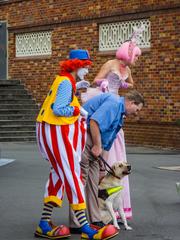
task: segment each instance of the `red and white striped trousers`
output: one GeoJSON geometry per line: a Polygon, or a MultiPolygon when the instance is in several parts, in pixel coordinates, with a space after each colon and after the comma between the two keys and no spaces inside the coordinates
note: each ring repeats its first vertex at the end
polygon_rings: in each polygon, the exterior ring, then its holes
{"type": "Polygon", "coordinates": [[[45,190],[44,201],[45,203],[52,202],[61,207],[65,188],[70,205],[71,205],[72,209],[77,210],[86,209],[85,200],[84,185],[83,185],[80,166],[81,154],[84,149],[86,140],[86,122],[84,118],[80,117],[74,124],[68,125],[62,125],[58,126],[49,124],[44,122],[43,123],[37,122],[36,131],[37,140],[40,152],[44,158],[48,160],[51,164],[51,168],[49,178],[46,185],[45,190]]]}

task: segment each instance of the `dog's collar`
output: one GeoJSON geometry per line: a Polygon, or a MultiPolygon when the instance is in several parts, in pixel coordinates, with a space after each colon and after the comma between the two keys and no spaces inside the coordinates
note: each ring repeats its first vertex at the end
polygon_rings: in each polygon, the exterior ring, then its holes
{"type": "Polygon", "coordinates": [[[113,171],[113,168],[111,172],[108,172],[108,174],[120,180],[123,178],[121,178],[115,174],[114,169],[113,171]]]}
{"type": "Polygon", "coordinates": [[[105,200],[111,195],[118,192],[123,189],[123,186],[117,186],[119,187],[114,187],[106,189],[102,189],[98,191],[98,197],[103,199],[104,200],[105,200]]]}
{"type": "Polygon", "coordinates": [[[104,159],[100,154],[99,159],[103,162],[105,169],[108,173],[109,174],[115,177],[120,180],[122,179],[118,176],[117,177],[114,171],[111,167],[104,159]]]}

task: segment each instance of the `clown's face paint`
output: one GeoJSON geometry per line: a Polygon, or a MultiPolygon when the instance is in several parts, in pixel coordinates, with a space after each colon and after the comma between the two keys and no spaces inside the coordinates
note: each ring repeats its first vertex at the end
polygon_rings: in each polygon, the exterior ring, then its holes
{"type": "Polygon", "coordinates": [[[87,68],[79,68],[77,72],[77,76],[81,79],[79,80],[84,80],[84,76],[88,74],[89,73],[89,69],[87,68]]]}

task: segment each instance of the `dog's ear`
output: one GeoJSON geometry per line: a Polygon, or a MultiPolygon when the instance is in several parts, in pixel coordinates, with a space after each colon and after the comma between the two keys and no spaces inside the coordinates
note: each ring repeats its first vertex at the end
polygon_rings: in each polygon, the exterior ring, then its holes
{"type": "Polygon", "coordinates": [[[112,169],[115,170],[116,170],[116,165],[113,165],[112,169]]]}

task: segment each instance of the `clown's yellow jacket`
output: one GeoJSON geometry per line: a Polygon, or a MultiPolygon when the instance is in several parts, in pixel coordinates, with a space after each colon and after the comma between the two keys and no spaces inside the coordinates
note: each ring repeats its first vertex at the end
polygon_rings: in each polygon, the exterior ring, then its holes
{"type": "MultiPolygon", "coordinates": [[[[57,76],[53,83],[47,96],[41,108],[37,118],[36,121],[39,122],[44,122],[55,125],[67,125],[72,124],[78,119],[79,115],[75,116],[68,117],[60,116],[56,116],[53,112],[52,107],[54,102],[56,98],[56,94],[58,89],[59,84],[64,80],[71,80],[66,76],[57,76]]],[[[76,96],[73,93],[72,99],[72,103],[71,101],[70,106],[75,106],[80,107],[80,105],[76,96]]]]}

